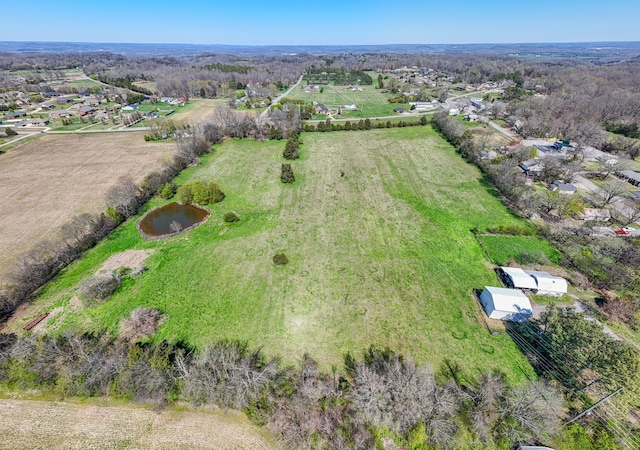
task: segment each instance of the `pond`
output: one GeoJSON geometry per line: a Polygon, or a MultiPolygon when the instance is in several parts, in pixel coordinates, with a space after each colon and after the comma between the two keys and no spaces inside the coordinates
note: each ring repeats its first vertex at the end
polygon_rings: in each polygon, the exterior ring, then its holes
{"type": "Polygon", "coordinates": [[[210,214],[207,210],[191,205],[185,205],[174,202],[152,210],[144,216],[138,224],[138,228],[142,235],[152,239],[176,234],[187,230],[199,225],[207,219],[210,214]]]}

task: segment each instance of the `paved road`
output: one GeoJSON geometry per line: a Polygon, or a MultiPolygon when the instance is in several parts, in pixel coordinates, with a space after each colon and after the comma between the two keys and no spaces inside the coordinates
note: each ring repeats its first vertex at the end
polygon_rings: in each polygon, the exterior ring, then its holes
{"type": "Polygon", "coordinates": [[[489,125],[493,128],[495,129],[499,132],[512,140],[520,140],[520,136],[504,128],[492,121],[489,121],[489,125]]]}
{"type": "Polygon", "coordinates": [[[260,115],[261,118],[266,118],[272,106],[276,104],[283,98],[286,96],[299,85],[302,81],[304,75],[301,75],[297,82],[286,91],[274,99],[273,99],[271,103],[260,115]]]}
{"type": "Polygon", "coordinates": [[[22,134],[18,137],[9,142],[5,143],[0,145],[0,148],[10,145],[14,144],[14,143],[33,135],[37,134],[39,133],[29,133],[27,134],[22,134]]]}

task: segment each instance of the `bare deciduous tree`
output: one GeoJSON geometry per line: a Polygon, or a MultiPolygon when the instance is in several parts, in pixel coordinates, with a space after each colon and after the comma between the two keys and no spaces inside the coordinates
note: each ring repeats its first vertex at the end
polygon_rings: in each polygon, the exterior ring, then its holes
{"type": "Polygon", "coordinates": [[[111,187],[107,192],[106,197],[107,201],[107,205],[112,207],[122,215],[125,217],[129,217],[135,213],[138,206],[138,200],[139,190],[131,177],[126,176],[120,178],[115,186],[111,187]]]}
{"type": "Polygon", "coordinates": [[[154,308],[138,307],[132,311],[129,317],[121,320],[120,325],[120,337],[127,341],[135,341],[153,335],[162,322],[164,318],[163,314],[158,310],[154,308]]]}

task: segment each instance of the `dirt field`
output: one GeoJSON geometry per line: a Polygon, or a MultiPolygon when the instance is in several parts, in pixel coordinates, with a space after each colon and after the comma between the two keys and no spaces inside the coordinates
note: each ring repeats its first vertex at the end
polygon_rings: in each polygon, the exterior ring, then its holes
{"type": "Polygon", "coordinates": [[[174,120],[178,121],[197,122],[205,121],[211,118],[213,114],[213,112],[216,108],[227,104],[227,100],[223,99],[198,99],[196,100],[191,100],[188,105],[177,109],[175,113],[170,117],[174,120]]]}
{"type": "Polygon", "coordinates": [[[105,209],[104,196],[108,189],[123,175],[129,175],[138,181],[155,168],[160,167],[160,161],[169,157],[175,147],[173,143],[146,143],[142,133],[106,133],[94,135],[47,135],[0,155],[0,185],[2,189],[2,200],[0,204],[0,283],[7,281],[7,270],[15,259],[42,238],[54,232],[73,215],[85,212],[99,212],[105,209]]]}
{"type": "Polygon", "coordinates": [[[26,400],[0,399],[0,449],[171,449],[277,449],[272,439],[262,430],[250,424],[240,413],[201,412],[168,410],[160,413],[140,407],[26,400]]]}

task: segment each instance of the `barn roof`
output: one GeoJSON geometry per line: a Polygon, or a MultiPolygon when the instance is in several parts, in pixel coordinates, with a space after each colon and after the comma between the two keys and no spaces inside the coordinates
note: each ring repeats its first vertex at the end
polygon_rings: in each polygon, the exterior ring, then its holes
{"type": "Polygon", "coordinates": [[[525,272],[533,278],[534,278],[537,283],[537,287],[539,291],[543,291],[559,293],[566,293],[568,289],[568,285],[566,280],[561,277],[554,276],[544,271],[538,271],[526,270],[525,272]]]}
{"type": "Polygon", "coordinates": [[[521,290],[496,287],[485,286],[485,291],[491,294],[491,295],[495,309],[502,311],[517,313],[521,313],[527,310],[531,313],[532,309],[531,304],[527,296],[521,290]]]}
{"type": "Polygon", "coordinates": [[[535,279],[531,275],[527,273],[521,268],[501,267],[502,271],[509,276],[511,280],[514,287],[522,289],[537,289],[537,285],[535,279]]]}

